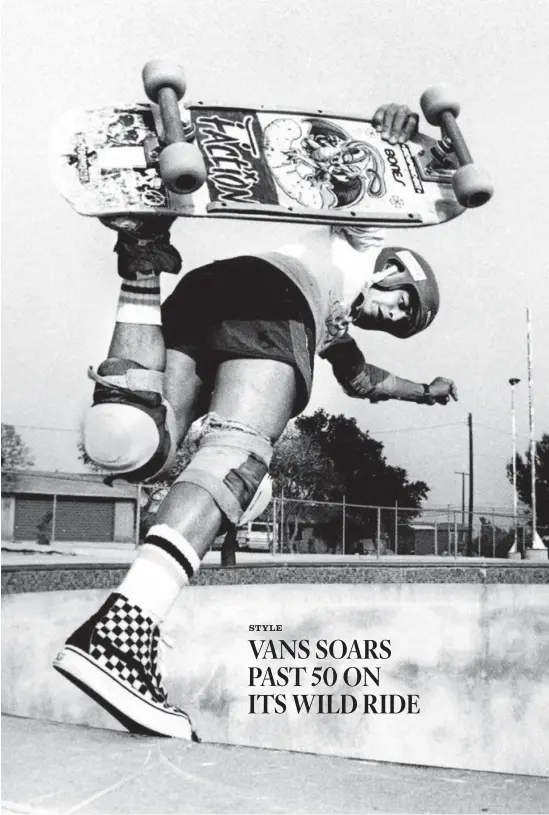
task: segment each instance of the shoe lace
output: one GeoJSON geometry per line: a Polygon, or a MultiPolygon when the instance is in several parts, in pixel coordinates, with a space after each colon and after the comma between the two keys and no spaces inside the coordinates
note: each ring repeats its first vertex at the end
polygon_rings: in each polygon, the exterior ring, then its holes
{"type": "Polygon", "coordinates": [[[167,664],[167,655],[168,649],[173,649],[174,643],[172,639],[164,632],[158,628],[156,633],[154,655],[152,667],[152,675],[154,684],[157,690],[165,700],[167,698],[167,694],[163,686],[163,684],[168,675],[167,664]]]}

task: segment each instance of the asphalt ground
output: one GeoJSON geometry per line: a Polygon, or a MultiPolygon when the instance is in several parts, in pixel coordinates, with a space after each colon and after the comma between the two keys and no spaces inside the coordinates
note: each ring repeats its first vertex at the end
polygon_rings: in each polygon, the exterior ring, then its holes
{"type": "Polygon", "coordinates": [[[104,815],[174,813],[262,814],[387,813],[547,813],[549,804],[549,779],[544,778],[392,764],[299,753],[212,744],[192,744],[176,740],[135,736],[119,732],[2,716],[2,813],[100,813],[104,815]]]}

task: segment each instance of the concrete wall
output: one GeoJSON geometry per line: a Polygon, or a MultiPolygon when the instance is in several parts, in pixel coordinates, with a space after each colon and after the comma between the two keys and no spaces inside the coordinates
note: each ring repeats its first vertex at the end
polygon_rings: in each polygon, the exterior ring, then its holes
{"type": "MultiPolygon", "coordinates": [[[[186,708],[203,740],[355,757],[376,760],[549,776],[549,588],[545,585],[408,584],[328,585],[279,584],[194,587],[184,591],[173,612],[167,633],[175,640],[175,648],[167,653],[171,701],[186,708]],[[318,640],[390,640],[392,655],[387,660],[314,659],[255,660],[249,640],[308,640],[313,651],[318,640]],[[376,715],[358,710],[353,713],[297,713],[291,696],[300,693],[332,694],[336,703],[343,693],[361,700],[364,695],[419,695],[420,714],[376,715]],[[310,680],[298,688],[263,686],[249,688],[249,667],[302,667],[334,667],[340,678],[333,688],[310,688],[310,680]],[[286,694],[287,712],[251,715],[249,693],[286,694]],[[345,667],[380,667],[380,684],[347,688],[340,680],[345,667]],[[247,631],[251,624],[281,624],[282,631],[267,635],[247,631]]],[[[105,591],[5,595],[2,600],[2,711],[45,719],[117,727],[107,715],[49,667],[66,636],[98,607],[105,591]]]]}

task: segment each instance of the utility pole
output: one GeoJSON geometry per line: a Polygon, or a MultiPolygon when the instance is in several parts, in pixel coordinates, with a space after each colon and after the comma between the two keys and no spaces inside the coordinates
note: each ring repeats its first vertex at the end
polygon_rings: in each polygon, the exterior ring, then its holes
{"type": "Polygon", "coordinates": [[[468,413],[469,442],[469,500],[468,535],[468,556],[472,556],[473,542],[473,507],[474,485],[473,466],[474,468],[473,447],[473,430],[472,413],[468,413]]]}
{"type": "Polygon", "coordinates": [[[453,471],[457,474],[462,475],[462,502],[461,500],[462,508],[462,521],[461,519],[462,526],[465,526],[465,477],[469,475],[469,473],[464,471],[453,471]]]}

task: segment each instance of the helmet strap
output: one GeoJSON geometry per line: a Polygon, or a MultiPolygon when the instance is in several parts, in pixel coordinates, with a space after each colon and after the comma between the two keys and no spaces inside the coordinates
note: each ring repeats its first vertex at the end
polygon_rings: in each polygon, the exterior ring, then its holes
{"type": "Polygon", "coordinates": [[[395,273],[395,268],[386,268],[374,273],[372,280],[371,286],[375,286],[376,284],[381,282],[395,273]]]}

